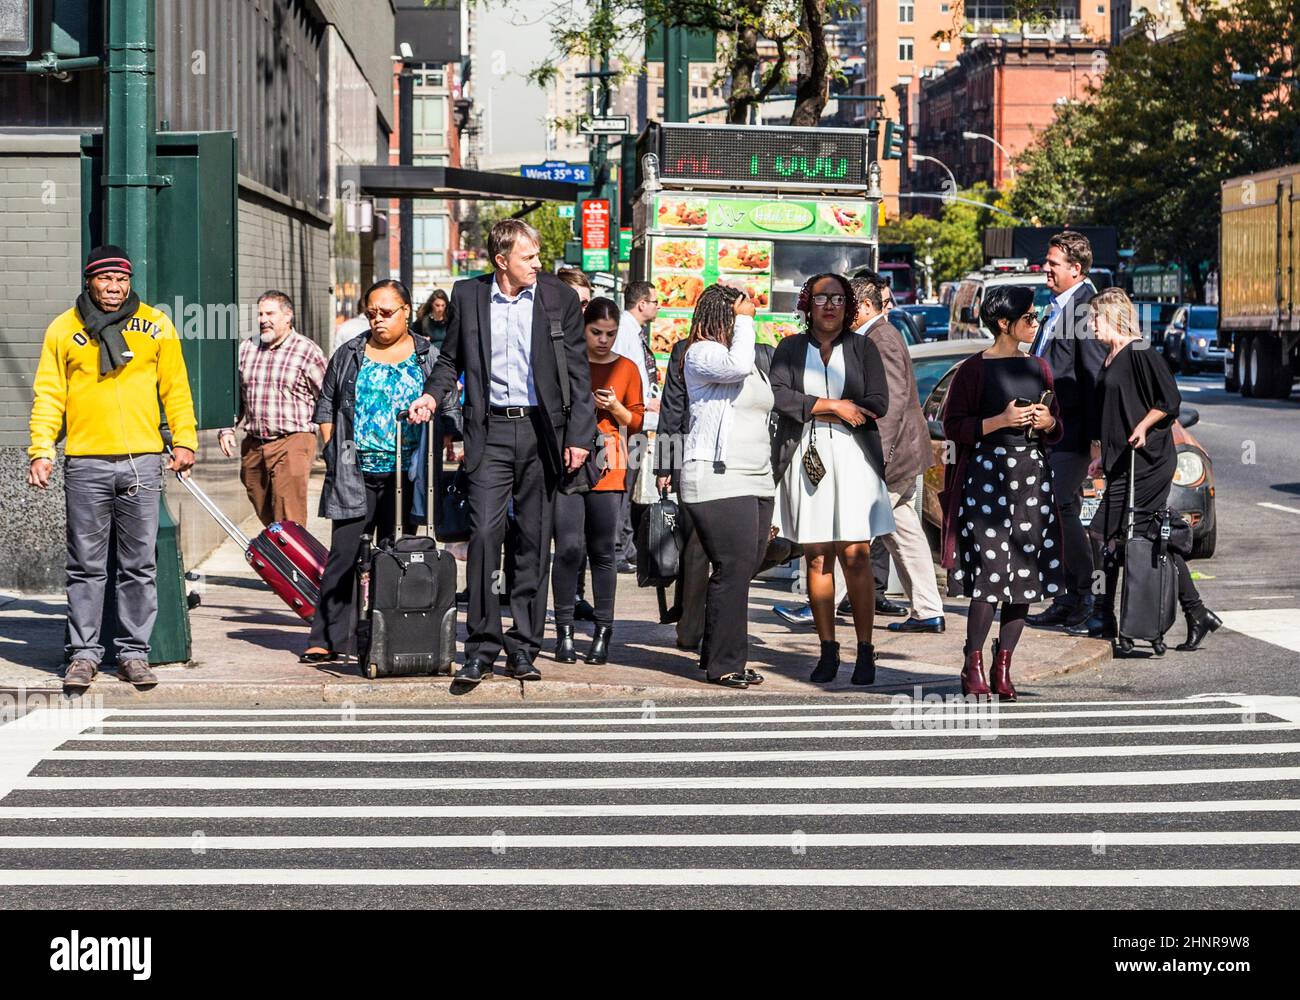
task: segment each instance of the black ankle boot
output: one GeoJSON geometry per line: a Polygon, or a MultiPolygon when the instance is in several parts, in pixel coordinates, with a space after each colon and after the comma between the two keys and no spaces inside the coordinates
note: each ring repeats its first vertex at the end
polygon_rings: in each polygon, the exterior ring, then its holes
{"type": "Polygon", "coordinates": [[[1195,613],[1186,614],[1188,633],[1186,641],[1174,648],[1181,651],[1192,651],[1197,650],[1204,639],[1222,625],[1221,619],[1213,612],[1203,606],[1195,613]]]}
{"type": "Polygon", "coordinates": [[[610,641],[612,637],[612,625],[597,625],[592,644],[586,658],[586,664],[606,664],[608,660],[610,641]]]}
{"type": "Polygon", "coordinates": [[[857,657],[854,672],[851,679],[851,684],[860,686],[871,685],[875,683],[875,656],[873,644],[869,642],[857,642],[857,657]]]}
{"type": "Polygon", "coordinates": [[[809,679],[815,683],[829,683],[835,679],[840,666],[839,651],[840,647],[838,642],[832,641],[822,641],[820,659],[809,679]]]}
{"type": "Polygon", "coordinates": [[[554,657],[557,662],[564,663],[577,663],[577,656],[574,641],[574,628],[573,624],[563,625],[556,624],[556,641],[554,657]]]}

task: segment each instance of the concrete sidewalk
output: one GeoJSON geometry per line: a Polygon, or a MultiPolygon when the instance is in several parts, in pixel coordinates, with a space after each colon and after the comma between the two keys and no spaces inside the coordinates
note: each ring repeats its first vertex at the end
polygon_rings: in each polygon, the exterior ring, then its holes
{"type": "MultiPolygon", "coordinates": [[[[674,626],[659,624],[655,591],[638,589],[632,576],[620,575],[612,663],[606,666],[560,665],[551,660],[552,630],[538,664],[544,680],[523,684],[499,674],[464,695],[452,693],[449,677],[365,680],[353,662],[311,666],[295,662],[307,642],[308,626],[285,608],[248,567],[237,545],[229,541],[196,569],[200,578],[189,587],[200,594],[201,604],[189,613],[193,639],[191,664],[157,668],[160,686],[143,694],[105,671],[87,692],[112,704],[339,705],[404,705],[449,702],[466,705],[488,702],[660,699],[731,693],[703,681],[696,655],[676,649],[674,626]]],[[[851,622],[841,618],[838,631],[844,665],[835,684],[817,686],[807,681],[819,653],[814,632],[789,630],[771,611],[774,604],[798,602],[787,582],[756,581],[750,597],[750,665],[767,679],[746,693],[791,696],[911,693],[918,684],[928,693],[957,694],[966,601],[946,602],[947,633],[939,635],[892,635],[877,621],[878,683],[868,689],[849,685],[855,646],[851,622]]],[[[65,605],[63,595],[21,596],[0,593],[0,688],[60,692],[65,605]]],[[[1028,628],[1017,650],[1014,676],[1022,696],[1032,695],[1034,679],[1085,669],[1110,659],[1110,643],[1028,628]]],[[[309,528],[323,541],[329,541],[329,522],[313,518],[309,528]]],[[[579,623],[579,656],[589,643],[590,623],[579,623]]],[[[243,526],[251,536],[260,526],[254,521],[243,526]]],[[[312,510],[319,487],[313,482],[312,510]]],[[[464,639],[464,607],[459,638],[464,639]]],[[[463,588],[464,563],[458,563],[463,588]]]]}

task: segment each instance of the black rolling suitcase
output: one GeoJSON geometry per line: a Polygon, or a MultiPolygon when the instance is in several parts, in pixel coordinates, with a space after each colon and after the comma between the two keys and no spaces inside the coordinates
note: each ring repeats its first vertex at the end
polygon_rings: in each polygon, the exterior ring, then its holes
{"type": "Polygon", "coordinates": [[[1123,573],[1117,645],[1121,652],[1131,652],[1135,640],[1149,642],[1156,656],[1162,656],[1166,649],[1164,637],[1177,618],[1177,572],[1170,550],[1171,516],[1168,510],[1152,513],[1157,530],[1135,533],[1135,456],[1131,450],[1128,505],[1128,524],[1123,556],[1123,573]]]}
{"type": "MultiPolygon", "coordinates": [[[[441,550],[427,525],[422,536],[401,537],[404,470],[398,469],[396,487],[396,539],[383,539],[372,551],[363,552],[357,626],[358,662],[366,677],[448,674],[452,673],[457,629],[457,570],[452,554],[441,550]]],[[[430,454],[426,477],[426,525],[434,523],[434,469],[430,454]]],[[[397,447],[401,456],[401,434],[407,411],[398,414],[397,447]]],[[[436,435],[427,434],[431,454],[436,435]]]]}

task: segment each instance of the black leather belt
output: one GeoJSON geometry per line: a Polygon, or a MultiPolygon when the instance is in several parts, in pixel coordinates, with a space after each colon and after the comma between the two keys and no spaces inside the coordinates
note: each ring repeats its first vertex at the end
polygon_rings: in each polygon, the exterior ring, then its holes
{"type": "Polygon", "coordinates": [[[490,415],[504,417],[511,419],[522,419],[530,416],[534,408],[530,406],[489,406],[490,415]]]}

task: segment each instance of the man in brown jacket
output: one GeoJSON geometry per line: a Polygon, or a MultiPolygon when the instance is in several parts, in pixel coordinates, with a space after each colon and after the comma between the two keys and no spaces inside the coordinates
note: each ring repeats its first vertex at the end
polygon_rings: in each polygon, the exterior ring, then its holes
{"type": "Polygon", "coordinates": [[[909,350],[901,333],[889,323],[884,312],[883,279],[868,275],[854,278],[851,283],[858,307],[856,332],[866,335],[875,344],[884,365],[889,391],[890,409],[877,420],[884,454],[886,478],[896,525],[895,532],[882,538],[897,566],[902,582],[913,606],[910,618],[889,624],[891,632],[944,632],[945,622],[930,548],[914,504],[918,478],[933,461],[928,428],[919,401],[909,350]]]}

